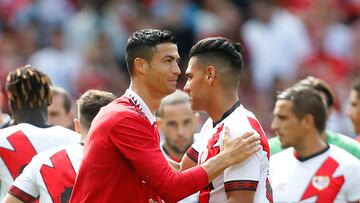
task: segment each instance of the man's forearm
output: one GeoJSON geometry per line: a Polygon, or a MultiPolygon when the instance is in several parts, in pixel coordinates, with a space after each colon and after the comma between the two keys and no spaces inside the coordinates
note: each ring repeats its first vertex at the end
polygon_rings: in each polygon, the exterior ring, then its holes
{"type": "Polygon", "coordinates": [[[209,182],[210,182],[222,173],[225,169],[234,164],[233,162],[226,157],[227,155],[221,152],[218,155],[208,160],[204,163],[199,166],[202,166],[208,175],[209,182]]]}

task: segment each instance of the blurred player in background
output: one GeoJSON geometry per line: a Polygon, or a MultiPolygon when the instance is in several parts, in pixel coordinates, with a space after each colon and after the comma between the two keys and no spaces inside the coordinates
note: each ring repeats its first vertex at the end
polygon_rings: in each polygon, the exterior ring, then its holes
{"type": "Polygon", "coordinates": [[[76,129],[81,135],[81,142],[64,147],[57,148],[37,154],[32,160],[22,173],[14,182],[10,191],[19,191],[16,193],[11,193],[6,196],[4,203],[10,203],[29,202],[27,200],[39,198],[40,202],[55,203],[60,202],[64,203],[69,201],[76,175],[82,159],[83,149],[83,143],[85,140],[92,121],[99,111],[101,107],[105,106],[116,98],[112,93],[96,90],[88,90],[81,96],[77,102],[78,108],[78,119],[74,121],[76,129]]]}
{"type": "MultiPolygon", "coordinates": [[[[326,143],[335,145],[347,151],[356,157],[360,160],[360,144],[355,141],[351,138],[345,135],[335,132],[330,131],[325,129],[321,134],[321,137],[326,143]]],[[[318,78],[310,76],[295,84],[295,86],[305,86],[313,88],[318,91],[320,95],[324,101],[327,113],[327,118],[331,114],[334,103],[334,97],[332,92],[328,84],[324,81],[318,78]]],[[[283,150],[286,146],[282,146],[280,141],[278,137],[270,138],[269,141],[271,156],[283,150]]]]}
{"type": "MultiPolygon", "coordinates": [[[[9,73],[7,78],[6,85],[9,107],[12,114],[15,125],[0,130],[0,169],[1,191],[0,201],[2,200],[8,191],[12,183],[25,167],[37,153],[59,146],[79,142],[81,137],[75,132],[60,126],[50,126],[47,120],[47,108],[50,103],[52,98],[51,87],[51,82],[47,75],[28,65],[27,65],[9,73]]],[[[18,194],[20,190],[14,189],[8,192],[12,194],[18,194]]]]}
{"type": "Polygon", "coordinates": [[[69,93],[64,89],[63,88],[54,86],[52,89],[53,96],[51,105],[49,105],[48,110],[48,122],[53,125],[58,125],[74,130],[74,115],[71,108],[72,106],[72,99],[69,93]]]}
{"type": "MultiPolygon", "coordinates": [[[[199,115],[191,109],[191,105],[188,94],[180,90],[176,90],[174,93],[165,97],[161,101],[160,106],[157,112],[158,119],[157,120],[160,131],[161,130],[164,137],[164,142],[161,146],[162,151],[166,158],[179,163],[188,149],[193,143],[195,133],[199,123],[199,115]]],[[[199,195],[195,194],[179,202],[180,203],[194,203],[198,202],[198,196],[199,195]]]]}
{"type": "Polygon", "coordinates": [[[303,86],[295,86],[284,91],[278,95],[274,110],[274,118],[272,122],[272,128],[279,137],[282,146],[291,147],[270,157],[270,174],[274,197],[274,202],[313,202],[317,203],[330,202],[358,202],[360,199],[360,161],[344,150],[334,145],[328,144],[321,137],[326,125],[327,114],[327,110],[319,93],[314,88],[303,86]]]}
{"type": "Polygon", "coordinates": [[[351,91],[349,95],[350,106],[347,112],[347,113],[351,120],[355,130],[356,135],[355,139],[359,142],[360,142],[360,79],[359,77],[353,85],[351,91]]]}

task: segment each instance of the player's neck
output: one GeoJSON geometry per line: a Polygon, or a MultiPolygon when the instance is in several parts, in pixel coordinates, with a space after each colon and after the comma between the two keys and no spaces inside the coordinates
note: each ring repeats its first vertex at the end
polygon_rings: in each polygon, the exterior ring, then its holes
{"type": "Polygon", "coordinates": [[[26,110],[18,111],[14,112],[14,121],[16,124],[23,123],[27,123],[31,124],[35,126],[42,127],[49,127],[49,125],[47,121],[47,112],[39,109],[32,110],[28,109],[26,110]]]}
{"type": "Polygon", "coordinates": [[[148,107],[151,112],[153,113],[159,108],[161,99],[164,97],[164,96],[157,94],[152,90],[145,85],[138,84],[132,81],[129,88],[137,94],[138,94],[148,107]]]}
{"type": "Polygon", "coordinates": [[[316,136],[307,136],[307,140],[305,137],[305,140],[295,148],[296,151],[299,157],[302,158],[312,157],[313,155],[318,153],[322,151],[327,148],[327,145],[320,136],[321,135],[316,134],[316,136]]]}
{"type": "Polygon", "coordinates": [[[163,149],[168,156],[174,161],[178,162],[178,164],[181,160],[184,154],[179,153],[175,152],[172,148],[165,144],[161,147],[163,147],[163,149]]]}
{"type": "Polygon", "coordinates": [[[224,114],[226,112],[231,108],[232,108],[237,101],[239,101],[239,99],[237,93],[227,94],[223,93],[225,94],[218,94],[211,99],[209,105],[207,112],[213,121],[214,122],[216,122],[220,120],[224,114]]]}

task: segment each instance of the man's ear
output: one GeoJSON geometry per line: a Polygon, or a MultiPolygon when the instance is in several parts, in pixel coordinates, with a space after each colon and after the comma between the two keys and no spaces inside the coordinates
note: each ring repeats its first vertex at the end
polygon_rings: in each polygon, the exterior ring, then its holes
{"type": "Polygon", "coordinates": [[[75,118],[74,121],[75,132],[79,133],[80,135],[81,133],[80,123],[79,119],[75,118]]]}
{"type": "Polygon", "coordinates": [[[157,117],[156,122],[157,125],[160,130],[162,127],[162,123],[163,125],[162,119],[159,117],[157,117]]]}
{"type": "Polygon", "coordinates": [[[304,116],[301,120],[302,125],[307,129],[308,129],[314,126],[316,128],[315,120],[313,116],[310,114],[308,114],[304,116]]]}
{"type": "Polygon", "coordinates": [[[138,57],[134,59],[134,72],[138,72],[144,74],[146,72],[146,68],[148,64],[147,63],[144,59],[138,57]]]}
{"type": "Polygon", "coordinates": [[[214,66],[207,66],[205,75],[206,77],[207,82],[210,84],[212,84],[214,82],[215,78],[216,71],[214,66]]]}

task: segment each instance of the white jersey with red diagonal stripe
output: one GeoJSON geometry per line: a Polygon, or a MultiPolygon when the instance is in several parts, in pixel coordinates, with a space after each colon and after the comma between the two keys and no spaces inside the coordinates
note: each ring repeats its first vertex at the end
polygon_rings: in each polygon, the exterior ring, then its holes
{"type": "Polygon", "coordinates": [[[292,147],[270,157],[270,178],[273,189],[274,202],[302,202],[323,203],[328,202],[337,203],[356,202],[360,200],[360,161],[347,152],[331,144],[330,147],[315,155],[304,160],[300,161],[297,157],[296,153],[292,147]]]}
{"type": "Polygon", "coordinates": [[[57,203],[68,202],[70,197],[77,173],[82,159],[83,147],[81,144],[74,144],[64,147],[60,147],[37,154],[32,160],[19,177],[17,177],[9,191],[11,194],[19,199],[25,200],[39,198],[40,202],[57,203]]]}
{"type": "Polygon", "coordinates": [[[231,137],[241,136],[244,132],[251,131],[257,132],[261,137],[261,142],[263,149],[259,151],[241,164],[238,164],[228,168],[219,176],[212,181],[207,188],[201,191],[199,198],[201,203],[213,203],[226,202],[227,198],[226,191],[243,190],[255,191],[254,202],[258,202],[265,203],[272,202],[271,189],[269,182],[267,178],[268,174],[268,166],[269,148],[266,137],[261,126],[255,117],[253,113],[245,109],[242,105],[238,104],[238,106],[235,106],[227,112],[220,122],[213,124],[213,121],[209,118],[204,125],[201,130],[198,141],[194,143],[187,153],[188,156],[193,160],[197,160],[198,164],[204,163],[210,158],[217,155],[222,150],[221,147],[223,137],[223,133],[224,126],[229,127],[231,137]]]}
{"type": "Polygon", "coordinates": [[[17,125],[6,128],[0,130],[0,168],[1,190],[0,202],[4,198],[14,180],[37,153],[60,146],[72,143],[76,143],[80,141],[80,135],[73,131],[60,126],[56,126],[45,128],[40,128],[30,124],[22,123],[17,125]]]}

